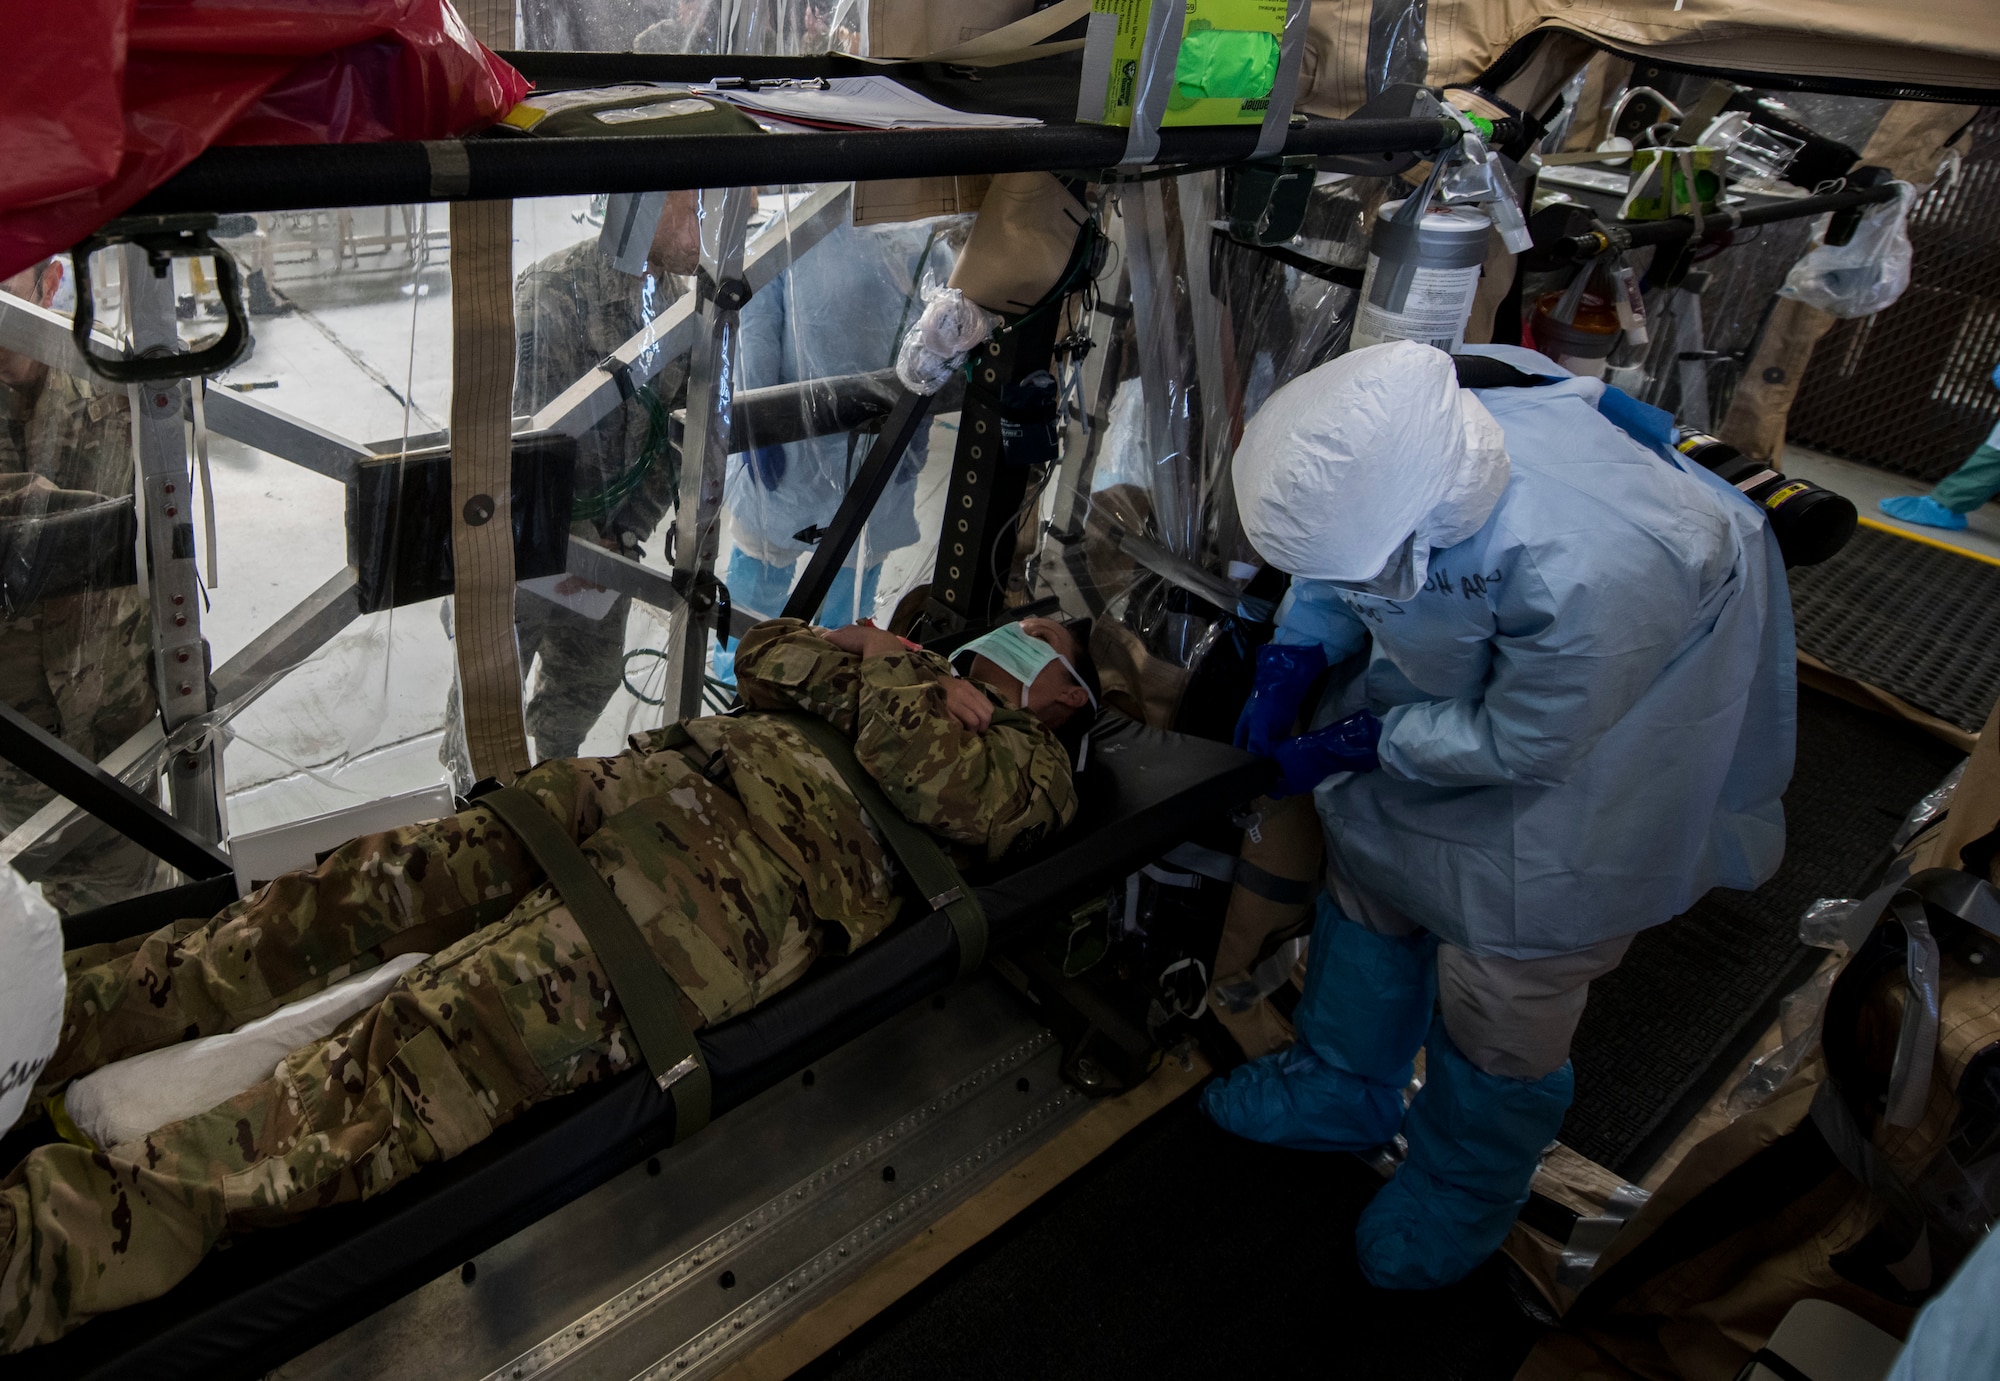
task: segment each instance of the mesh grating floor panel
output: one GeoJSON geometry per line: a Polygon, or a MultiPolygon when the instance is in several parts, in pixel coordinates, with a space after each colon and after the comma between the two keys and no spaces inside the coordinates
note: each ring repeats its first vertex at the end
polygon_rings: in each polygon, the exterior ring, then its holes
{"type": "Polygon", "coordinates": [[[1842,673],[1885,690],[1971,733],[1980,730],[2000,690],[2000,566],[1863,526],[1840,554],[1819,566],[1790,572],[1799,647],[1842,673]]]}
{"type": "Polygon", "coordinates": [[[1870,316],[1836,321],[1812,352],[1786,425],[1787,440],[1931,483],[1952,471],[1972,452],[2000,416],[2000,401],[1988,374],[2000,350],[2000,240],[1993,228],[2000,211],[2000,106],[1981,110],[1972,126],[1971,147],[1955,176],[1941,178],[1910,209],[1907,228],[1913,255],[1910,286],[1895,304],[1870,316]]]}

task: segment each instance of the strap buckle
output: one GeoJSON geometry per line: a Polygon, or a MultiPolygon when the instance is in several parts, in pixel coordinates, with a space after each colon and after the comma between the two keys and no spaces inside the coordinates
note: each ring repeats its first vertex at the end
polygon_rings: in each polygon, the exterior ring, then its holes
{"type": "Polygon", "coordinates": [[[656,1080],[657,1087],[663,1092],[688,1075],[694,1073],[699,1066],[696,1057],[690,1053],[665,1072],[659,1075],[656,1080]]]}
{"type": "Polygon", "coordinates": [[[964,898],[964,890],[962,886],[954,886],[948,890],[935,895],[928,898],[928,903],[933,911],[941,911],[964,898]]]}

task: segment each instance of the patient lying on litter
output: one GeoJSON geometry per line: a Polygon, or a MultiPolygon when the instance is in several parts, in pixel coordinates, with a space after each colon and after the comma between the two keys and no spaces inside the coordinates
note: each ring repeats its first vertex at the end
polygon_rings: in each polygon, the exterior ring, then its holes
{"type": "MultiPolygon", "coordinates": [[[[92,1316],[165,1293],[227,1234],[285,1223],[318,1206],[366,1198],[472,1146],[531,1107],[642,1063],[616,992],[568,907],[497,813],[476,803],[454,817],[354,839],[312,871],[281,877],[217,916],[66,954],[67,996],[61,1041],[37,1088],[59,1113],[64,1086],[108,1062],[236,1028],[366,970],[427,953],[332,1035],[295,1048],[261,1081],[206,1110],[101,1149],[66,1142],[36,1147],[0,1184],[0,1335],[9,1351],[58,1338],[92,1316]]],[[[742,1013],[798,979],[822,950],[847,950],[878,937],[898,915],[889,858],[836,769],[777,710],[809,712],[853,739],[856,758],[899,811],[943,840],[963,862],[998,860],[1061,829],[1076,812],[1069,754],[1055,732],[1093,704],[1081,638],[1062,624],[1032,619],[981,640],[961,679],[943,659],[865,624],[828,632],[773,619],[743,637],[735,668],[748,711],[639,735],[616,757],[546,761],[518,779],[605,879],[679,989],[682,1021],[696,1029],[742,1013]]]]}

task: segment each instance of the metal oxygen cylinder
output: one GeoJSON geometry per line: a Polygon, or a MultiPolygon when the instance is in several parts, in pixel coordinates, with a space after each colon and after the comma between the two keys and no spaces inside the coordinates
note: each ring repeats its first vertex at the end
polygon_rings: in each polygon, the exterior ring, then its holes
{"type": "Polygon", "coordinates": [[[1850,499],[1808,481],[1790,478],[1707,433],[1683,430],[1675,449],[1728,482],[1764,510],[1787,567],[1813,565],[1830,558],[1846,545],[1858,525],[1858,513],[1850,499]]]}
{"type": "Polygon", "coordinates": [[[1464,207],[1437,208],[1406,220],[1401,214],[1407,202],[1401,200],[1382,204],[1370,238],[1370,252],[1350,346],[1356,349],[1393,340],[1415,340],[1452,353],[1461,347],[1488,248],[1491,220],[1486,214],[1464,207]]]}

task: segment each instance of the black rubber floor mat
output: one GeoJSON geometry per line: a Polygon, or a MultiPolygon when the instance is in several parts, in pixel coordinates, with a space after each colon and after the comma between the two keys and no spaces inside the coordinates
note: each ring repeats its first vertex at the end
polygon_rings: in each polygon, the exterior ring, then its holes
{"type": "Polygon", "coordinates": [[[1971,733],[1980,730],[2000,690],[2000,566],[1864,525],[1840,554],[1819,566],[1796,569],[1790,575],[1799,647],[1839,672],[1878,687],[1971,733]]]}
{"type": "Polygon", "coordinates": [[[1160,1381],[1164,1378],[1301,1377],[1509,1381],[1540,1332],[1514,1305],[1501,1261],[1490,1261],[1459,1284],[1438,1292],[1392,1292],[1373,1288],[1361,1277],[1352,1244],[1355,1221],[1382,1181],[1353,1157],[1259,1145],[1227,1135],[1206,1121],[1191,1095],[1160,1112],[1039,1202],[798,1374],[794,1381],[1020,1381],[1024,1378],[1090,1378],[1094,1381],[1160,1381]]]}
{"type": "Polygon", "coordinates": [[[1806,952],[1796,939],[1797,918],[1814,899],[1855,894],[1870,869],[1886,858],[1889,841],[1904,814],[1961,759],[1956,750],[1909,726],[1808,690],[1800,695],[1796,766],[1786,797],[1787,851],[1777,875],[1754,892],[1712,891],[1685,916],[1639,935],[1620,968],[1594,984],[1574,1045],[1577,1095],[1561,1137],[1576,1150],[1631,1177],[1641,1176],[1775,1017],[1775,1003],[1798,979],[1797,966],[1806,952]]]}
{"type": "MultiPolygon", "coordinates": [[[[1354,1222],[1380,1182],[1354,1158],[1252,1145],[1207,1125],[1190,1097],[1170,1107],[799,1374],[802,1381],[900,1381],[904,1378],[1013,1381],[1025,1376],[1128,1378],[1325,1375],[1432,1381],[1512,1378],[1539,1332],[1514,1306],[1502,1264],[1491,1261],[1447,1292],[1378,1292],[1360,1278],[1351,1243],[1354,1222]]],[[[1956,752],[1909,727],[1810,691],[1801,697],[1798,765],[1787,801],[1790,849],[1779,875],[1754,894],[1713,893],[1684,918],[1641,935],[1621,969],[1595,984],[1576,1043],[1577,1098],[1562,1135],[1580,1151],[1629,1173],[1732,1066],[1731,1044],[1769,1024],[1758,1014],[1800,956],[1795,920],[1807,901],[1854,887],[1908,808],[1957,762],[1956,752]]]]}

